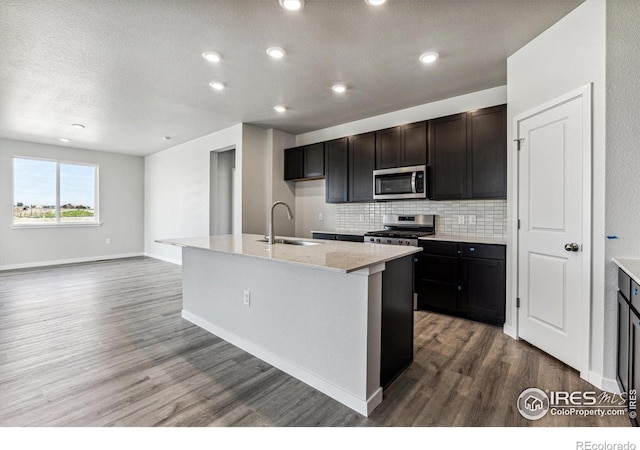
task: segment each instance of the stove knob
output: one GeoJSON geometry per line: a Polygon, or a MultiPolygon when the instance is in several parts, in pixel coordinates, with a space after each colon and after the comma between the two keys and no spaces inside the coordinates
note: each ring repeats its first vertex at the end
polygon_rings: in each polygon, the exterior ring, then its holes
{"type": "Polygon", "coordinates": [[[387,239],[387,244],[391,244],[392,241],[389,239],[387,239]]]}
{"type": "Polygon", "coordinates": [[[382,242],[381,241],[380,238],[377,238],[376,241],[378,243],[382,242]]]}

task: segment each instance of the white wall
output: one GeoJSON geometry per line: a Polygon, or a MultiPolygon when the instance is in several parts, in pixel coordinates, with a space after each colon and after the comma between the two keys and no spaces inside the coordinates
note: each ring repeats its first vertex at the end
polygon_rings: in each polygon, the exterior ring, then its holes
{"type": "MultiPolygon", "coordinates": [[[[604,374],[607,378],[612,378],[611,358],[607,356],[607,366],[603,367],[605,347],[611,354],[616,344],[608,334],[605,340],[604,327],[615,327],[610,309],[616,305],[604,305],[605,228],[605,75],[605,2],[601,0],[588,0],[513,55],[507,60],[508,80],[508,141],[512,147],[513,132],[512,125],[514,117],[538,105],[589,83],[593,83],[593,185],[592,255],[593,261],[592,284],[592,345],[590,369],[593,374],[592,383],[600,385],[598,378],[604,374]]],[[[507,276],[509,284],[507,295],[507,327],[514,327],[516,318],[513,303],[515,293],[513,287],[514,276],[509,267],[507,276]]],[[[509,203],[508,210],[509,218],[508,243],[513,244],[512,214],[515,210],[512,171],[509,171],[509,203]]],[[[511,150],[508,154],[508,168],[512,167],[514,154],[511,150]]]]}
{"type": "MultiPolygon", "coordinates": [[[[295,146],[295,138],[294,136],[276,129],[272,129],[268,131],[268,143],[269,149],[268,158],[270,162],[271,169],[267,174],[267,186],[270,187],[267,205],[267,214],[271,205],[276,201],[283,201],[289,205],[295,217],[296,215],[295,183],[284,181],[284,149],[295,146]]],[[[296,236],[295,224],[295,220],[288,220],[286,212],[280,208],[274,212],[274,226],[277,235],[284,236],[296,236]]]]}
{"type": "MultiPolygon", "coordinates": [[[[145,157],[145,202],[144,209],[145,239],[144,252],[150,256],[179,263],[181,259],[181,249],[153,242],[158,239],[209,235],[210,175],[210,152],[215,150],[235,148],[236,154],[236,168],[242,167],[242,143],[243,127],[242,123],[145,157]]],[[[237,169],[234,212],[234,232],[241,232],[242,216],[242,171],[237,169]]]]}
{"type": "MultiPolygon", "coordinates": [[[[296,136],[296,145],[304,145],[386,128],[413,122],[441,117],[462,112],[507,103],[507,86],[498,87],[417,106],[332,127],[296,136]]],[[[336,210],[335,205],[325,204],[325,181],[317,181],[297,182],[295,186],[296,206],[296,236],[303,237],[310,237],[310,231],[314,230],[323,231],[334,231],[336,222],[336,210]],[[324,221],[318,221],[319,213],[323,214],[324,221]]]]}
{"type": "Polygon", "coordinates": [[[209,221],[209,235],[218,235],[231,234],[233,230],[233,182],[235,167],[235,150],[227,150],[210,152],[210,198],[209,221]]]}
{"type": "MultiPolygon", "coordinates": [[[[605,323],[604,336],[606,349],[614,349],[616,340],[616,313],[617,269],[611,261],[612,257],[625,257],[640,258],[640,147],[638,143],[640,107],[640,90],[638,86],[638,75],[640,71],[640,29],[638,22],[640,15],[640,2],[636,0],[617,0],[607,3],[606,65],[607,90],[606,129],[606,235],[617,235],[619,239],[606,241],[605,323]]],[[[604,353],[605,377],[614,378],[613,369],[616,363],[616,354],[613,350],[604,353]]]]}
{"type": "Polygon", "coordinates": [[[0,269],[34,266],[57,262],[72,262],[76,260],[94,260],[112,257],[142,254],[144,247],[144,203],[144,162],[141,157],[9,140],[0,140],[0,269]],[[12,217],[12,156],[22,156],[99,164],[99,216],[102,226],[94,227],[11,229],[12,217]],[[106,238],[111,238],[111,244],[106,244],[106,238]]]}

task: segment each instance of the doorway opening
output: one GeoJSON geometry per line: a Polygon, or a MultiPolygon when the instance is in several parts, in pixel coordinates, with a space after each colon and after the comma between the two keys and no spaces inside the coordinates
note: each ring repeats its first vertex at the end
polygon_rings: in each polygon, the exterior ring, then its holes
{"type": "Polygon", "coordinates": [[[210,193],[209,216],[209,235],[217,235],[232,234],[234,222],[233,216],[235,169],[235,148],[230,149],[224,149],[210,152],[210,193]]]}

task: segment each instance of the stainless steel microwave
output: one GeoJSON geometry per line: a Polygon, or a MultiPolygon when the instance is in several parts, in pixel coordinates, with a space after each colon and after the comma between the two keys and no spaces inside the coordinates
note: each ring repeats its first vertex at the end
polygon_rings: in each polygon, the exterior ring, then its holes
{"type": "Polygon", "coordinates": [[[414,166],[386,169],[375,170],[373,173],[373,184],[374,200],[414,199],[426,199],[426,165],[419,166],[414,166]]]}

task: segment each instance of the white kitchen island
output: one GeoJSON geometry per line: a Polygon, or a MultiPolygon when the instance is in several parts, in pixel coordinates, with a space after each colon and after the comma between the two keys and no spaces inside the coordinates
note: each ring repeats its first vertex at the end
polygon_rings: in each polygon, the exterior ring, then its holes
{"type": "MultiPolygon", "coordinates": [[[[331,241],[314,241],[321,244],[307,246],[259,242],[265,236],[244,234],[160,240],[156,242],[183,247],[183,318],[195,324],[302,381],[366,416],[382,401],[381,372],[381,326],[383,291],[383,273],[385,269],[404,280],[397,288],[388,283],[384,290],[386,297],[397,297],[400,292],[403,302],[411,292],[412,255],[422,250],[414,247],[331,241]]],[[[391,342],[387,353],[392,354],[397,343],[391,342]]]]}

